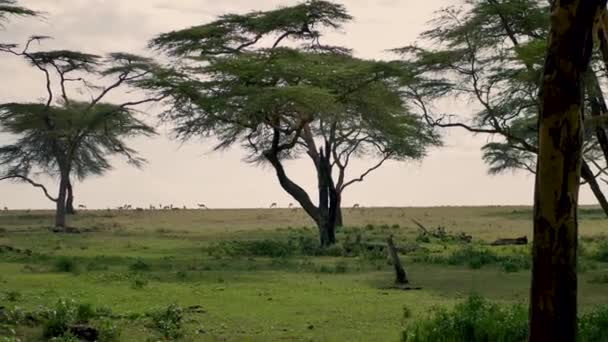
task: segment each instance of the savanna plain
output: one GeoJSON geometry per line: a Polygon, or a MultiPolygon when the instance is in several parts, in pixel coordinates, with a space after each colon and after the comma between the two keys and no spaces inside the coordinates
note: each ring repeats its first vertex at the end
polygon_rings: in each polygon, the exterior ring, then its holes
{"type": "MultiPolygon", "coordinates": [[[[344,208],[344,227],[338,229],[336,246],[320,249],[316,228],[301,209],[168,210],[124,211],[81,211],[71,219],[71,226],[78,227],[78,233],[54,233],[48,230],[54,213],[42,211],[0,211],[0,341],[39,341],[70,324],[97,327],[100,340],[129,341],[275,341],[406,341],[407,330],[441,310],[449,310],[463,302],[486,301],[525,308],[529,293],[531,258],[530,245],[490,246],[497,238],[532,237],[530,207],[438,207],[434,208],[344,208]],[[394,287],[395,275],[385,247],[388,236],[393,236],[410,282],[407,287],[394,287]],[[424,226],[424,231],[412,219],[424,226]]],[[[580,220],[579,297],[580,315],[608,305],[608,223],[600,209],[583,206],[579,211],[580,220]]]]}

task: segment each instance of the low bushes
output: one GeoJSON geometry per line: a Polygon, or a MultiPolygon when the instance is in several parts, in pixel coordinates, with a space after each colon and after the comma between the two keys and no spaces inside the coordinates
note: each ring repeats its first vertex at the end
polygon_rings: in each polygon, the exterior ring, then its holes
{"type": "Polygon", "coordinates": [[[511,253],[508,255],[500,255],[489,249],[482,247],[478,247],[467,245],[451,252],[446,255],[432,255],[427,253],[413,257],[414,262],[430,263],[434,264],[467,266],[472,269],[478,269],[484,266],[493,264],[498,265],[506,272],[516,272],[523,269],[530,269],[531,265],[531,256],[524,253],[511,253]]]}
{"type": "MultiPolygon", "coordinates": [[[[527,340],[528,328],[528,317],[527,308],[521,305],[502,306],[491,302],[479,296],[474,295],[451,309],[440,308],[435,310],[427,317],[421,320],[415,321],[402,332],[402,342],[429,342],[433,341],[442,342],[460,341],[481,342],[491,341],[502,342],[519,342],[527,340]]],[[[608,341],[608,335],[604,332],[608,331],[608,307],[603,307],[579,317],[578,341],[585,342],[599,342],[608,341]]]]}

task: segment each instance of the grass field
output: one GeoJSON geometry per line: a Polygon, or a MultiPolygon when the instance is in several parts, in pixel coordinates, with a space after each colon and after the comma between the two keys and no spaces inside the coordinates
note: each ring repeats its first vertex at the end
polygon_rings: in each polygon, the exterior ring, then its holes
{"type": "MultiPolygon", "coordinates": [[[[60,299],[92,305],[91,324],[112,326],[120,331],[119,341],[176,340],[195,341],[398,341],[404,327],[426,316],[432,307],[452,305],[474,292],[500,303],[526,303],[529,286],[530,246],[489,247],[484,245],[500,237],[531,236],[531,209],[526,207],[441,207],[437,208],[366,208],[345,210],[345,227],[339,230],[337,247],[322,251],[316,248],[316,232],[310,221],[300,209],[138,211],[84,211],[70,219],[70,225],[82,229],[82,234],[53,234],[46,229],[52,219],[52,212],[0,212],[0,308],[0,336],[28,341],[41,341],[45,323],[60,299]],[[382,251],[347,252],[346,247],[359,234],[364,242],[381,242],[391,234],[400,246],[411,245],[417,248],[402,257],[413,286],[420,286],[422,290],[407,291],[391,289],[394,274],[382,251]],[[453,239],[421,238],[420,230],[411,222],[412,217],[431,229],[443,225],[449,233],[465,233],[474,237],[471,246],[453,239]],[[176,328],[159,319],[172,303],[179,306],[176,328]],[[22,317],[2,321],[3,310],[22,317]]],[[[608,305],[608,222],[597,208],[582,208],[580,214],[581,254],[579,272],[579,304],[583,312],[599,305],[608,305]]]]}

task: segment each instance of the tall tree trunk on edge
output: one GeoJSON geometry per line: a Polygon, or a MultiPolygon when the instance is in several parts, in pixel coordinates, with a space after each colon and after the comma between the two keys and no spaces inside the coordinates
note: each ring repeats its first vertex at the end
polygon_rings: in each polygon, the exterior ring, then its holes
{"type": "Polygon", "coordinates": [[[539,119],[539,151],[535,193],[533,263],[530,305],[529,341],[575,341],[577,328],[577,276],[576,271],[578,226],[577,215],[579,184],[581,173],[583,130],[582,126],[584,102],[582,77],[588,66],[593,47],[592,26],[597,13],[605,1],[595,0],[557,0],[552,4],[551,25],[541,90],[541,111],[539,119]]]}

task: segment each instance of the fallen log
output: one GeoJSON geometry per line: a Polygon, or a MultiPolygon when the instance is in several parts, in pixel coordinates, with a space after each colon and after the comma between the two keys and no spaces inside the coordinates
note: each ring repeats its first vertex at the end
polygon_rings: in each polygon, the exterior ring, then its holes
{"type": "Polygon", "coordinates": [[[528,241],[527,236],[522,236],[524,237],[514,238],[500,238],[490,244],[491,246],[495,246],[516,245],[527,245],[528,241]]]}

